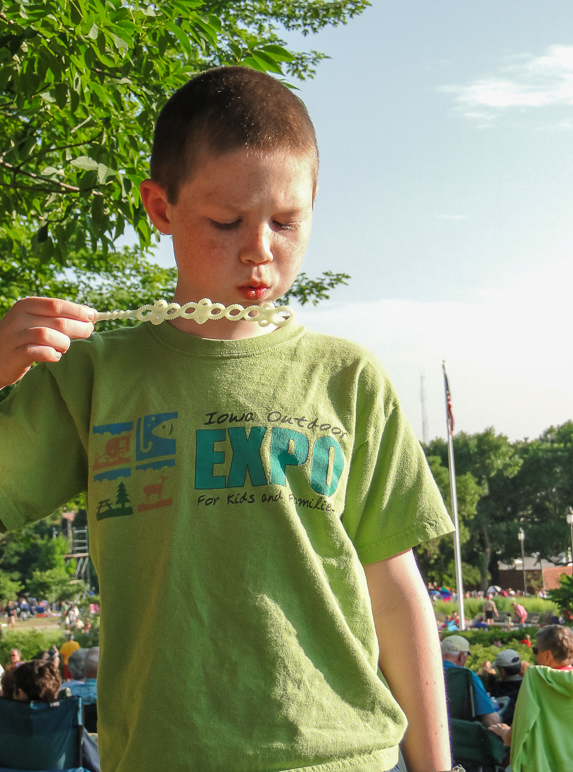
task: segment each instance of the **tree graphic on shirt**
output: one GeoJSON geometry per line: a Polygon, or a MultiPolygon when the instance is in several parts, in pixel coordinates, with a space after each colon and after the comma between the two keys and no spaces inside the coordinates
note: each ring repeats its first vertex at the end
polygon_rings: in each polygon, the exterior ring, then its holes
{"type": "Polygon", "coordinates": [[[122,510],[126,510],[126,505],[131,503],[130,499],[125,486],[123,482],[120,482],[118,485],[116,497],[116,503],[122,510]]]}

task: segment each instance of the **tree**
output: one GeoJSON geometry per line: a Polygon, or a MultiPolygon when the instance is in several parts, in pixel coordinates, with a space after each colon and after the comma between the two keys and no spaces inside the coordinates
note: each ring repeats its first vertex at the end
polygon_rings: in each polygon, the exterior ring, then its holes
{"type": "MultiPolygon", "coordinates": [[[[468,563],[479,568],[480,574],[480,584],[483,591],[487,588],[492,570],[495,576],[503,535],[507,527],[507,512],[500,504],[498,497],[493,494],[517,474],[522,462],[515,446],[502,434],[497,435],[491,426],[483,432],[471,435],[461,432],[454,439],[454,449],[456,472],[462,476],[469,473],[474,479],[480,491],[475,510],[475,515],[469,524],[471,538],[467,540],[462,555],[468,563]]],[[[426,450],[428,455],[437,455],[445,466],[447,462],[447,446],[444,440],[436,439],[429,444],[426,450]]]]}
{"type": "MultiPolygon", "coordinates": [[[[453,543],[453,535],[448,535],[420,545],[415,550],[421,572],[427,581],[435,581],[442,585],[451,586],[455,585],[455,565],[453,543]]],[[[476,506],[481,494],[481,488],[470,472],[456,477],[457,502],[460,531],[460,544],[465,544],[470,538],[469,524],[476,514],[476,506]]],[[[439,456],[429,456],[427,460],[448,511],[451,516],[451,488],[449,472],[439,456]]],[[[475,585],[479,580],[479,571],[469,563],[462,561],[462,573],[464,584],[475,585]]]]}
{"type": "Polygon", "coordinates": [[[557,605],[559,609],[569,611],[569,620],[571,623],[573,616],[573,576],[562,574],[559,581],[560,585],[559,588],[553,589],[548,591],[549,598],[557,605]]]}
{"type": "Polygon", "coordinates": [[[22,585],[21,583],[10,578],[2,572],[0,572],[0,602],[9,601],[16,601],[22,591],[22,585]]]}
{"type": "MultiPolygon", "coordinates": [[[[529,545],[528,553],[537,553],[539,557],[559,564],[563,559],[569,543],[569,529],[565,519],[566,511],[573,501],[573,420],[556,427],[550,427],[535,440],[520,442],[517,447],[523,464],[515,477],[504,491],[506,511],[525,531],[525,546],[529,545]]],[[[504,545],[502,554],[506,555],[515,543],[515,533],[510,534],[513,544],[504,545]]]]}
{"type": "Polygon", "coordinates": [[[11,533],[4,534],[0,540],[0,577],[5,577],[6,581],[11,581],[20,587],[19,591],[30,592],[30,582],[35,572],[56,571],[67,576],[68,581],[74,578],[75,561],[66,561],[64,556],[69,553],[69,545],[67,540],[59,531],[59,515],[55,515],[11,533]]]}
{"type": "Polygon", "coordinates": [[[88,588],[86,583],[80,580],[72,579],[66,571],[59,568],[53,568],[45,571],[34,571],[31,579],[28,583],[28,590],[31,596],[41,599],[46,599],[50,603],[73,599],[86,592],[88,588]]]}
{"type": "MultiPolygon", "coordinates": [[[[139,197],[138,184],[145,175],[154,120],[169,94],[194,74],[214,65],[241,64],[288,78],[311,78],[323,54],[289,52],[279,34],[280,27],[311,33],[327,25],[341,24],[367,7],[367,0],[285,0],[267,3],[259,1],[173,0],[169,3],[125,2],[121,0],[12,0],[3,4],[0,16],[0,131],[5,140],[0,150],[0,313],[4,313],[17,298],[31,294],[56,295],[108,308],[140,305],[156,298],[158,286],[164,295],[174,283],[174,273],[148,263],[154,237],[139,197]],[[138,244],[130,249],[118,249],[116,243],[130,224],[138,244]]],[[[347,276],[329,273],[318,279],[318,288],[300,281],[292,293],[303,301],[320,298],[347,276]]]]}

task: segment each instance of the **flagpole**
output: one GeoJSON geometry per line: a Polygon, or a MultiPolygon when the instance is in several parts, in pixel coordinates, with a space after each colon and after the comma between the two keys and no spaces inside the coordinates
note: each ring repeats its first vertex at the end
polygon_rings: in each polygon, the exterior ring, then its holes
{"type": "Polygon", "coordinates": [[[455,529],[454,534],[454,550],[456,581],[459,609],[460,629],[465,631],[464,591],[463,590],[462,569],[461,552],[459,532],[459,522],[457,506],[457,495],[455,473],[454,451],[453,446],[453,436],[454,424],[451,401],[451,397],[444,361],[442,365],[443,369],[445,393],[449,468],[451,495],[451,504],[453,520],[455,529]]]}

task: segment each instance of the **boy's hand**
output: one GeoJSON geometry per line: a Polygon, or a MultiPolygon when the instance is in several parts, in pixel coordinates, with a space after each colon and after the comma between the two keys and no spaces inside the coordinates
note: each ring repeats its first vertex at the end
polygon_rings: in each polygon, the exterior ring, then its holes
{"type": "Polygon", "coordinates": [[[0,321],[0,388],[17,382],[30,368],[33,362],[57,362],[68,349],[73,338],[87,339],[93,332],[94,328],[92,322],[95,316],[95,311],[85,306],[62,300],[47,298],[30,297],[17,302],[0,321]]]}

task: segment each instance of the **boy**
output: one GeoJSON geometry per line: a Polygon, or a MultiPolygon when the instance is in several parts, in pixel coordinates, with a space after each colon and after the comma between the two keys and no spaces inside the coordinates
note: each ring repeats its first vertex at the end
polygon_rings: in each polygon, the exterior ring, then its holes
{"type": "MultiPolygon", "coordinates": [[[[412,772],[436,772],[450,767],[441,663],[433,612],[410,549],[415,543],[449,532],[451,526],[418,444],[377,361],[355,344],[309,332],[295,322],[274,330],[245,321],[213,320],[200,326],[182,317],[157,327],[146,324],[75,342],[64,358],[71,338],[88,338],[93,331],[91,309],[52,299],[28,299],[17,303],[0,324],[0,387],[18,379],[34,361],[53,363],[34,368],[0,409],[0,427],[9,456],[1,462],[0,517],[8,529],[45,515],[87,486],[91,553],[100,580],[102,656],[98,679],[99,736],[105,772],[283,770],[381,772],[394,768],[408,715],[409,726],[403,748],[412,772]]],[[[292,285],[307,246],[317,182],[318,154],[312,122],[300,100],[272,77],[244,68],[222,68],[203,73],[174,94],[159,117],[154,139],[150,177],[140,188],[153,225],[172,236],[179,275],[175,299],[180,304],[206,296],[220,303],[260,304],[277,299],[292,285]]]]}

